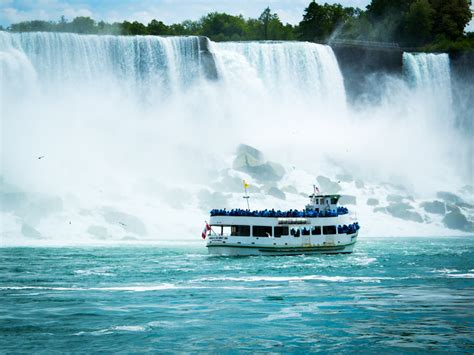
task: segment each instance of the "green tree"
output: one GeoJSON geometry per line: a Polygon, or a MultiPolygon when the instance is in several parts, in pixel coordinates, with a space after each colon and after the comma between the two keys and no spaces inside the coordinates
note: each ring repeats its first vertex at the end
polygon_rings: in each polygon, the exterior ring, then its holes
{"type": "Polygon", "coordinates": [[[404,24],[405,26],[405,41],[411,45],[420,45],[428,43],[432,38],[432,32],[434,21],[435,12],[428,0],[415,0],[410,6],[405,16],[404,24]]]}
{"type": "Polygon", "coordinates": [[[300,39],[311,41],[317,40],[322,41],[326,41],[338,26],[343,25],[351,16],[352,8],[343,8],[342,5],[338,4],[331,5],[326,3],[324,5],[320,5],[313,0],[305,10],[302,21],[299,24],[300,39]]]}
{"type": "Polygon", "coordinates": [[[84,17],[80,16],[82,17],[77,17],[73,19],[73,20],[68,27],[69,27],[70,31],[75,33],[86,34],[97,33],[97,27],[96,29],[94,20],[89,17],[84,17]]]}
{"type": "Polygon", "coordinates": [[[271,12],[270,8],[268,6],[262,13],[259,18],[260,23],[261,22],[263,30],[263,39],[267,40],[268,38],[268,29],[270,21],[272,20],[274,15],[271,12]]]}
{"type": "Polygon", "coordinates": [[[10,27],[10,31],[15,32],[23,32],[40,31],[45,32],[54,31],[55,24],[51,22],[36,20],[32,20],[34,21],[29,21],[21,22],[16,24],[12,24],[10,27]]]}
{"type": "Polygon", "coordinates": [[[165,35],[169,33],[169,28],[162,21],[158,21],[154,19],[147,25],[147,30],[148,34],[153,35],[165,35]]]}
{"type": "Polygon", "coordinates": [[[223,13],[213,12],[205,16],[199,21],[201,29],[199,34],[206,36],[214,40],[219,41],[229,40],[232,38],[236,38],[236,36],[240,39],[244,35],[246,23],[242,16],[234,16],[223,13]]]}
{"type": "Polygon", "coordinates": [[[143,24],[136,21],[132,23],[128,22],[129,21],[124,21],[122,24],[122,34],[127,35],[144,35],[148,34],[147,29],[147,27],[143,24]]]}
{"type": "Polygon", "coordinates": [[[470,22],[472,15],[470,8],[471,2],[470,0],[431,0],[431,3],[435,11],[435,16],[433,30],[434,36],[445,37],[452,40],[460,39],[463,36],[466,25],[470,22]]]}

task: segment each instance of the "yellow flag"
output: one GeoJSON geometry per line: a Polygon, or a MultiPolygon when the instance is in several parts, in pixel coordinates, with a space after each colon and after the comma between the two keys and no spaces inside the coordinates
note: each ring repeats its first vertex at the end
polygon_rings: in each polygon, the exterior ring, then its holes
{"type": "Polygon", "coordinates": [[[249,185],[244,179],[243,181],[244,187],[246,190],[249,186],[249,185]]]}

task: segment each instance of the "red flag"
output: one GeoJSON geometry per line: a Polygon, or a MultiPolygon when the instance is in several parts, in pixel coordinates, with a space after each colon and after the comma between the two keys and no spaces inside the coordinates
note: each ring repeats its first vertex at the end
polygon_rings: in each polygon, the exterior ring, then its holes
{"type": "Polygon", "coordinates": [[[201,237],[202,235],[202,239],[205,239],[207,235],[207,233],[210,229],[211,231],[211,228],[207,222],[206,221],[206,226],[204,228],[201,237]]]}

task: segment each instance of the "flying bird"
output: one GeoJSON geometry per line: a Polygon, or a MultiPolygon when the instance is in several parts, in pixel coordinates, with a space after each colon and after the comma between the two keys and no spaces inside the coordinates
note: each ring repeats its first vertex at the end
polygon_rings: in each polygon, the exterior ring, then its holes
{"type": "Polygon", "coordinates": [[[39,160],[45,157],[44,154],[43,156],[39,156],[37,159],[39,160]]]}

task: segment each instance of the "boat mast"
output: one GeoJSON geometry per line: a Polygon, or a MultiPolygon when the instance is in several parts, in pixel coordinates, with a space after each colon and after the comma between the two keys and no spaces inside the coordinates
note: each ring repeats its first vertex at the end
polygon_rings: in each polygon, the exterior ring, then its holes
{"type": "Polygon", "coordinates": [[[247,189],[249,186],[249,185],[244,179],[243,182],[245,196],[242,197],[245,199],[246,199],[247,205],[248,210],[250,210],[249,203],[249,199],[250,197],[248,195],[247,189]]]}

